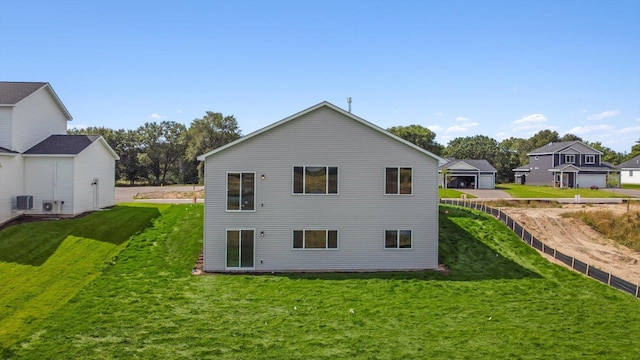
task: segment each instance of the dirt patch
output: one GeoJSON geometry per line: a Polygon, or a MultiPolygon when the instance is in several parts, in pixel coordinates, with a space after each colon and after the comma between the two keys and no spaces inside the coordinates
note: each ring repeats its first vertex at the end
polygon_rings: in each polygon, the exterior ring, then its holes
{"type": "MultiPolygon", "coordinates": [[[[133,199],[193,199],[194,195],[194,191],[176,191],[168,190],[166,191],[162,190],[160,191],[140,192],[134,195],[133,199]]],[[[200,199],[204,199],[204,190],[195,191],[196,198],[200,199]]]]}
{"type": "MultiPolygon", "coordinates": [[[[633,283],[640,283],[640,252],[619,244],[612,240],[605,237],[578,219],[564,218],[560,215],[567,212],[584,211],[608,210],[621,215],[625,214],[628,208],[626,204],[595,205],[568,204],[558,208],[514,208],[506,207],[500,209],[511,217],[542,242],[566,254],[633,283]]],[[[640,211],[640,205],[630,205],[629,211],[640,211]]]]}

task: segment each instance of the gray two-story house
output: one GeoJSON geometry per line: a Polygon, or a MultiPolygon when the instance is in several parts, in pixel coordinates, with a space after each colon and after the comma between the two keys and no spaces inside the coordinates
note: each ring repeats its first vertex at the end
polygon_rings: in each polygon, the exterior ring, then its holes
{"type": "Polygon", "coordinates": [[[443,159],[372,124],[325,101],[198,157],[205,163],[205,208],[203,258],[205,271],[352,271],[434,269],[438,267],[438,165],[443,159]]]}
{"type": "Polygon", "coordinates": [[[602,161],[603,153],[579,141],[551,143],[536,149],[529,153],[529,164],[512,170],[515,172],[515,182],[519,184],[538,185],[547,185],[562,188],[585,188],[594,187],[603,188],[607,186],[607,177],[616,171],[612,165],[602,161]]]}

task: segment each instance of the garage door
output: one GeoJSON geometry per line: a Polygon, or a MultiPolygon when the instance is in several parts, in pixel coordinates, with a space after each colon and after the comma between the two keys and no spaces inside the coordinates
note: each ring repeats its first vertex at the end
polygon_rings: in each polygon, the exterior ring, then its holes
{"type": "Polygon", "coordinates": [[[581,188],[588,188],[594,186],[601,188],[606,188],[606,174],[579,174],[577,180],[577,186],[581,188]]]}
{"type": "Polygon", "coordinates": [[[479,179],[478,189],[494,189],[494,176],[492,175],[481,175],[480,174],[479,179]]]}

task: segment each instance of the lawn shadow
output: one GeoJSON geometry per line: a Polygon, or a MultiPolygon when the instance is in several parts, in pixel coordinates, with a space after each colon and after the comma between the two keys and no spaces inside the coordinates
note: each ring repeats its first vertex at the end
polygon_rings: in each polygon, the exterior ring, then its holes
{"type": "Polygon", "coordinates": [[[95,212],[83,217],[63,220],[36,222],[11,226],[0,231],[0,261],[17,263],[24,265],[39,266],[45,263],[56,251],[62,242],[69,236],[81,237],[109,243],[119,246],[133,235],[148,227],[152,220],[161,215],[156,207],[136,207],[118,206],[108,210],[95,212]]]}
{"type": "MultiPolygon", "coordinates": [[[[526,268],[488,246],[468,231],[452,221],[450,217],[461,216],[482,222],[487,221],[496,223],[496,220],[483,215],[478,215],[465,210],[452,208],[446,213],[442,210],[439,219],[439,251],[440,263],[446,267],[447,271],[435,270],[379,272],[306,272],[276,273],[272,275],[298,279],[347,280],[362,279],[415,280],[477,281],[509,279],[542,278],[539,274],[526,268]]],[[[505,236],[511,236],[510,231],[500,224],[495,224],[497,231],[506,231],[505,236]]],[[[521,244],[514,243],[507,246],[518,246],[521,244]]],[[[489,230],[493,229],[490,225],[489,230]]]]}

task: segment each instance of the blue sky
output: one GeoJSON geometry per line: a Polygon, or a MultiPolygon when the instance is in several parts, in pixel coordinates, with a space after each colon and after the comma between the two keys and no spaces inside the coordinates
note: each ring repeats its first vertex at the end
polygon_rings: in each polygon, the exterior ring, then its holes
{"type": "Polygon", "coordinates": [[[236,116],[244,135],[325,100],[347,109],[346,97],[352,97],[353,113],[382,127],[416,124],[431,128],[443,146],[456,137],[483,134],[498,140],[511,136],[527,138],[543,128],[573,134],[626,153],[640,136],[640,0],[576,1],[302,1],[202,1],[0,0],[0,81],[49,81],[74,118],[70,125],[134,129],[146,122],[170,120],[187,124],[210,111],[236,116]]]}

